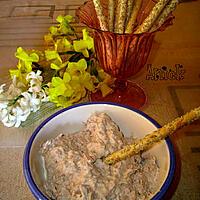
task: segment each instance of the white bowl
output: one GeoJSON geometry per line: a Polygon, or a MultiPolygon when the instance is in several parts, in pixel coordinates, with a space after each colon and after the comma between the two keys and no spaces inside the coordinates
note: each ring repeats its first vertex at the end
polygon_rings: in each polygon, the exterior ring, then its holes
{"type": "MultiPolygon", "coordinates": [[[[23,166],[24,174],[29,187],[35,197],[43,200],[48,199],[45,195],[44,191],[43,184],[45,180],[45,174],[43,162],[39,154],[39,150],[42,144],[47,140],[55,137],[61,133],[75,132],[84,127],[82,122],[86,122],[90,115],[95,112],[106,112],[119,126],[125,136],[129,136],[134,135],[134,137],[141,138],[155,130],[160,127],[158,123],[154,120],[144,113],[138,110],[125,106],[117,104],[111,103],[86,103],[84,104],[79,104],[59,111],[54,114],[45,120],[34,132],[27,143],[24,155],[23,166]]],[[[144,153],[154,155],[157,157],[158,163],[160,170],[157,186],[157,192],[150,198],[156,200],[161,199],[167,191],[170,185],[173,178],[175,167],[175,156],[174,152],[173,147],[168,137],[167,139],[156,145],[146,152],[144,153]]]]}

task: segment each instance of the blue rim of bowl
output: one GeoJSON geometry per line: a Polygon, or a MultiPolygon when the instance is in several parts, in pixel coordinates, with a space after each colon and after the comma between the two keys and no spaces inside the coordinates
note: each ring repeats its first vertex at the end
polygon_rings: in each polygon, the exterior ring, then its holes
{"type": "MultiPolygon", "coordinates": [[[[28,185],[32,193],[37,199],[42,200],[48,200],[48,199],[37,186],[32,176],[29,163],[30,153],[32,145],[33,142],[38,133],[42,128],[45,124],[46,124],[52,119],[58,115],[68,110],[78,107],[89,105],[99,104],[104,105],[110,105],[122,107],[133,111],[141,115],[145,118],[149,120],[149,121],[158,128],[162,127],[156,121],[149,116],[143,112],[132,107],[116,103],[110,102],[88,102],[86,103],[82,103],[71,106],[67,108],[62,109],[53,114],[41,123],[36,129],[31,136],[25,148],[25,150],[23,160],[23,172],[28,185]]],[[[170,166],[168,174],[166,179],[159,192],[158,192],[153,196],[152,200],[161,200],[162,198],[166,193],[173,179],[174,174],[175,170],[175,165],[176,161],[175,154],[171,140],[167,137],[165,140],[167,144],[169,152],[170,158],[170,166]]]]}

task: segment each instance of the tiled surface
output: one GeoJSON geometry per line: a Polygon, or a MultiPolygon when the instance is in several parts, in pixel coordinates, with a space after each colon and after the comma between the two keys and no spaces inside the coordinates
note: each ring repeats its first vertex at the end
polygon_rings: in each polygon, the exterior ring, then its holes
{"type": "MultiPolygon", "coordinates": [[[[178,116],[200,104],[200,39],[199,35],[200,31],[199,21],[200,17],[200,1],[193,1],[181,4],[175,13],[176,19],[173,26],[169,28],[164,32],[157,34],[151,54],[147,63],[152,65],[157,68],[164,66],[173,68],[175,64],[182,64],[185,70],[184,79],[179,81],[165,80],[160,81],[146,80],[147,71],[146,67],[133,79],[144,88],[148,96],[148,104],[142,109],[148,114],[155,119],[162,125],[172,120],[178,116]]],[[[59,14],[74,14],[75,9],[84,2],[81,0],[59,0],[55,1],[51,0],[0,0],[0,83],[8,82],[8,68],[15,66],[16,62],[14,55],[15,50],[19,46],[26,48],[43,48],[43,42],[42,37],[47,32],[47,28],[55,23],[55,17],[59,14]]],[[[23,199],[30,200],[34,199],[26,186],[22,172],[22,159],[24,147],[32,132],[39,123],[55,111],[50,104],[49,107],[45,106],[42,109],[37,115],[32,115],[22,128],[17,129],[13,128],[5,128],[0,123],[0,200],[19,200],[23,199]]],[[[182,164],[181,178],[176,192],[173,197],[173,200],[196,200],[200,199],[200,146],[199,142],[200,138],[200,122],[196,123],[179,131],[172,139],[177,143],[180,153],[182,164]]]]}
{"type": "Polygon", "coordinates": [[[8,148],[0,147],[0,195],[0,199],[3,200],[14,200],[12,199],[21,200],[32,200],[34,199],[25,182],[24,177],[22,173],[22,154],[23,156],[24,147],[17,147],[13,146],[8,148]]]}

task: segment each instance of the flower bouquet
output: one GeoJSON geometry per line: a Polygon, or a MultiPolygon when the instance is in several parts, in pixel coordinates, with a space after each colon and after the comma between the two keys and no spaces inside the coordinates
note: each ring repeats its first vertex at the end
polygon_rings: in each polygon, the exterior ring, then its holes
{"type": "Polygon", "coordinates": [[[0,87],[0,120],[5,126],[10,127],[14,126],[19,127],[22,122],[26,121],[31,112],[35,112],[39,110],[42,103],[51,102],[60,107],[67,107],[79,101],[83,98],[87,96],[88,92],[95,92],[99,89],[104,97],[113,90],[109,87],[115,80],[98,66],[94,52],[94,42],[92,37],[88,33],[86,29],[82,29],[82,34],[77,34],[72,25],[74,18],[68,15],[66,16],[58,16],[57,19],[58,25],[49,27],[49,33],[44,36],[45,44],[46,45],[44,51],[34,50],[25,50],[21,47],[18,47],[15,55],[18,60],[17,68],[9,70],[12,83],[7,89],[5,89],[6,85],[2,84],[0,87]]]}

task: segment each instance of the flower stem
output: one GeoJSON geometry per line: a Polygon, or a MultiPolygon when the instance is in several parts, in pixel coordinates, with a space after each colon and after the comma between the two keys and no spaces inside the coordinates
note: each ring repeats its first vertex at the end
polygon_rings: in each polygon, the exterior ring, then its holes
{"type": "Polygon", "coordinates": [[[9,102],[8,106],[14,105],[17,101],[18,100],[24,96],[20,95],[16,97],[9,102]]]}

